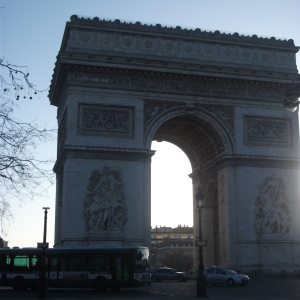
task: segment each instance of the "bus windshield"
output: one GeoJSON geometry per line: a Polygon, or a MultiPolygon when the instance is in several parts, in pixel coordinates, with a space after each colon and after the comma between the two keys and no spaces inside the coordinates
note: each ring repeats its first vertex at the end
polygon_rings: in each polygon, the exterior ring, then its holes
{"type": "Polygon", "coordinates": [[[148,272],[149,268],[149,252],[148,248],[139,248],[137,249],[136,262],[136,270],[135,270],[137,273],[148,272]]]}

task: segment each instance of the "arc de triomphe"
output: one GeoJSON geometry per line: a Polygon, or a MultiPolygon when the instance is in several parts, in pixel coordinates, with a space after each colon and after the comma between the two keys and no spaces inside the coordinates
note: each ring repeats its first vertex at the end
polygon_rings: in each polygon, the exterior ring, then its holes
{"type": "MultiPolygon", "coordinates": [[[[171,142],[183,150],[191,162],[194,196],[200,186],[205,195],[202,217],[203,238],[208,245],[204,250],[204,265],[220,265],[243,269],[250,268],[296,269],[300,266],[299,142],[298,114],[283,110],[284,91],[298,75],[295,57],[298,49],[291,40],[242,36],[236,33],[232,34],[175,28],[121,22],[82,18],[72,16],[66,27],[55,67],[49,95],[51,104],[57,106],[58,132],[57,160],[54,168],[57,178],[55,246],[115,246],[150,245],[151,194],[151,144],[153,140],[171,142]]],[[[194,238],[198,240],[198,211],[194,203],[194,238]]]]}

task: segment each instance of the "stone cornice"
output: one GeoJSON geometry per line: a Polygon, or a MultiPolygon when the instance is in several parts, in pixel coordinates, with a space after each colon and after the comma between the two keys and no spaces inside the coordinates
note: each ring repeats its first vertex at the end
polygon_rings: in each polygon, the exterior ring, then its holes
{"type": "Polygon", "coordinates": [[[50,102],[57,102],[53,91],[60,88],[62,75],[66,63],[81,65],[80,68],[88,68],[93,69],[103,67],[126,69],[125,72],[160,72],[157,74],[169,75],[174,72],[181,76],[187,76],[197,74],[228,78],[229,77],[266,81],[277,81],[286,82],[298,76],[295,55],[299,48],[295,46],[292,40],[286,41],[277,40],[273,38],[267,39],[241,36],[237,34],[223,34],[218,31],[213,33],[203,31],[199,29],[191,30],[161,26],[143,25],[138,21],[134,24],[124,22],[99,20],[98,18],[88,19],[72,16],[71,21],[67,22],[61,47],[56,63],[49,93],[50,102]]]}
{"type": "Polygon", "coordinates": [[[91,18],[78,17],[77,15],[72,15],[70,19],[70,24],[74,25],[98,27],[115,30],[124,30],[138,32],[152,33],[156,35],[160,34],[165,35],[169,35],[181,37],[199,38],[203,39],[225,41],[231,41],[235,43],[248,43],[260,45],[267,45],[294,48],[298,49],[298,47],[295,47],[293,39],[285,40],[281,40],[274,37],[268,38],[258,37],[257,35],[247,36],[241,35],[237,33],[223,33],[219,31],[203,31],[198,28],[194,29],[188,29],[179,27],[181,26],[171,27],[163,26],[160,24],[153,25],[143,24],[140,22],[131,23],[123,22],[117,19],[113,21],[109,20],[101,20],[97,17],[91,18]]]}
{"type": "Polygon", "coordinates": [[[275,72],[266,67],[264,70],[257,70],[246,66],[237,68],[235,66],[225,67],[211,65],[200,62],[192,64],[186,64],[163,61],[153,61],[146,59],[127,59],[116,56],[106,56],[70,54],[68,55],[61,53],[59,59],[57,60],[52,79],[48,96],[52,104],[58,100],[54,94],[55,90],[60,91],[64,74],[69,71],[84,72],[106,72],[127,75],[135,74],[141,77],[145,76],[157,77],[157,79],[176,78],[182,80],[190,80],[201,77],[212,82],[240,83],[250,84],[254,86],[271,86],[286,89],[291,83],[293,79],[299,76],[299,74],[275,72]]]}
{"type": "MultiPolygon", "coordinates": [[[[236,167],[240,166],[243,167],[255,167],[270,168],[299,169],[300,163],[300,158],[290,158],[271,156],[267,156],[245,155],[234,155],[232,156],[224,156],[219,158],[214,164],[219,169],[226,167],[236,167]]],[[[209,170],[203,170],[204,173],[209,170]]],[[[211,166],[208,168],[211,169],[211,166]]]]}
{"type": "Polygon", "coordinates": [[[104,158],[108,160],[118,160],[138,161],[151,162],[151,158],[155,153],[155,151],[150,150],[127,148],[125,149],[121,148],[105,147],[87,146],[69,145],[65,144],[62,148],[59,154],[58,152],[57,160],[53,169],[56,174],[60,174],[63,163],[67,158],[94,159],[99,159],[99,157],[104,158]]]}
{"type": "Polygon", "coordinates": [[[221,156],[217,158],[209,163],[201,166],[201,171],[197,168],[193,169],[193,172],[189,176],[194,182],[202,178],[203,182],[207,181],[211,178],[215,177],[217,171],[222,169],[229,168],[245,167],[254,168],[268,168],[297,170],[300,166],[300,158],[293,158],[270,156],[248,155],[241,155],[237,154],[230,156],[221,156]]]}
{"type": "MultiPolygon", "coordinates": [[[[284,92],[288,85],[280,82],[271,82],[223,77],[207,76],[184,74],[179,73],[143,71],[129,69],[80,66],[76,66],[69,64],[64,66],[64,74],[60,72],[61,77],[59,81],[62,85],[65,81],[68,86],[80,86],[110,89],[122,89],[134,91],[176,93],[190,95],[222,97],[242,99],[270,101],[278,100],[281,103],[284,98],[284,92]]],[[[49,97],[52,98],[52,104],[58,106],[60,100],[52,95],[53,91],[52,88],[49,93],[49,97]]],[[[61,88],[56,87],[59,92],[61,88]]]]}
{"type": "Polygon", "coordinates": [[[217,171],[221,169],[230,167],[234,168],[239,167],[253,167],[268,168],[299,169],[300,165],[300,159],[296,158],[274,157],[270,156],[242,155],[238,155],[226,156],[220,156],[219,158],[215,159],[213,163],[208,164],[208,166],[201,166],[201,172],[198,168],[193,170],[189,177],[194,180],[198,180],[200,178],[209,178],[213,176],[217,171]]]}

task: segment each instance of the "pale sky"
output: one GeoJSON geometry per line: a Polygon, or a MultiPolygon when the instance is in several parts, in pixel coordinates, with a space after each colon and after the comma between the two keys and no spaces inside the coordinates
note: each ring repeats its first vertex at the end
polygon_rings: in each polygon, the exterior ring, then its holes
{"type": "MultiPolygon", "coordinates": [[[[296,45],[300,47],[300,0],[166,0],[0,0],[0,56],[10,63],[17,65],[25,65],[29,67],[30,80],[36,84],[39,89],[46,89],[50,84],[57,53],[59,51],[66,23],[73,14],[91,17],[96,16],[103,19],[119,19],[123,21],[168,25],[174,27],[178,26],[211,31],[218,30],[222,32],[231,33],[237,32],[244,35],[256,35],[264,37],[275,37],[281,39],[294,39],[296,45]]],[[[152,226],[168,226],[175,227],[179,224],[193,226],[192,212],[192,185],[188,175],[192,171],[188,160],[181,150],[167,143],[153,143],[152,148],[157,151],[152,161],[152,226]]],[[[14,215],[7,236],[3,238],[9,241],[9,246],[28,246],[35,247],[37,242],[41,242],[43,237],[43,206],[49,206],[47,240],[52,247],[54,239],[55,185],[49,191],[48,198],[39,199],[21,204],[16,200],[12,200],[11,204],[14,215]]],[[[46,92],[41,97],[37,97],[32,100],[20,100],[19,109],[15,110],[15,117],[27,121],[36,120],[41,126],[47,123],[49,127],[56,126],[56,107],[51,106],[46,92]]],[[[56,141],[37,148],[35,153],[40,157],[47,158],[56,156],[56,141]]],[[[300,54],[297,53],[297,64],[300,65],[300,54]]]]}

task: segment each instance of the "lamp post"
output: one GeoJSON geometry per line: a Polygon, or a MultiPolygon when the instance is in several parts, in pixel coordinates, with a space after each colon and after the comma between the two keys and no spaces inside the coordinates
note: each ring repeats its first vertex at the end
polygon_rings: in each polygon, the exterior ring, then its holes
{"type": "Polygon", "coordinates": [[[47,298],[47,287],[46,268],[46,250],[48,247],[48,243],[46,242],[47,222],[47,216],[49,207],[43,207],[44,211],[44,226],[43,239],[43,243],[38,243],[37,246],[38,248],[42,248],[42,256],[40,268],[39,286],[38,289],[38,298],[47,298]]]}
{"type": "Polygon", "coordinates": [[[206,241],[202,241],[202,230],[201,213],[204,200],[205,196],[199,186],[197,193],[195,195],[196,204],[198,209],[199,215],[199,240],[196,244],[199,248],[199,263],[198,267],[197,286],[197,293],[196,297],[207,297],[207,285],[206,278],[204,275],[203,253],[202,248],[202,247],[206,245],[206,241]]]}
{"type": "Polygon", "coordinates": [[[290,88],[286,89],[285,94],[286,97],[283,103],[284,106],[286,110],[288,110],[292,112],[298,111],[299,109],[300,88],[300,84],[295,84],[295,81],[298,80],[300,81],[300,78],[296,78],[292,81],[292,85],[290,88]]]}

